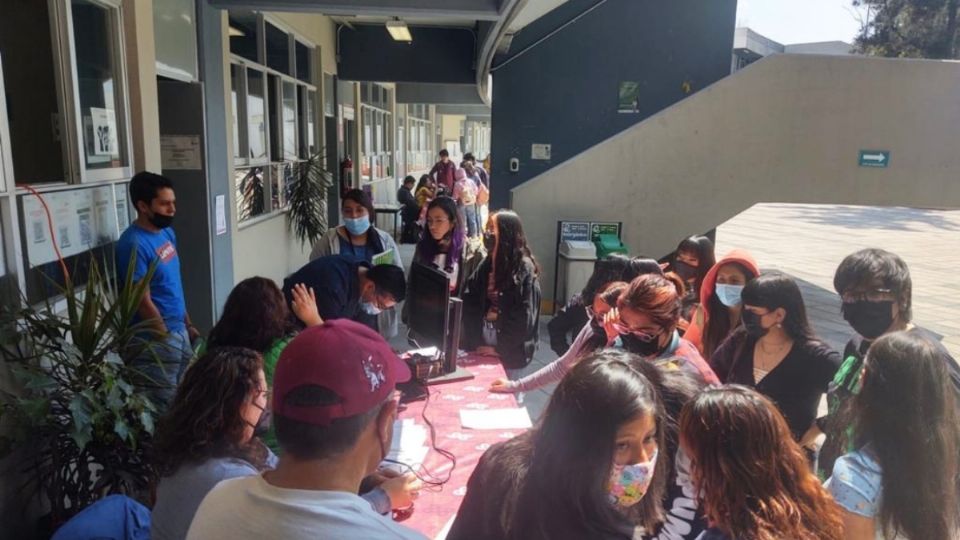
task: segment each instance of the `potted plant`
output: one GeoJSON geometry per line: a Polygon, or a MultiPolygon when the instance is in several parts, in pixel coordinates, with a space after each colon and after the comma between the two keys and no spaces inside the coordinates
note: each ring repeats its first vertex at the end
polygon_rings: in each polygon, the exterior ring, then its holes
{"type": "Polygon", "coordinates": [[[143,280],[134,283],[132,269],[115,284],[104,270],[92,260],[84,288],[75,285],[68,275],[61,294],[66,302],[66,313],[57,314],[49,303],[41,307],[9,306],[0,310],[0,352],[13,387],[0,388],[0,420],[4,428],[0,443],[0,458],[15,454],[28,482],[23,492],[50,509],[49,532],[90,504],[108,494],[122,493],[144,501],[154,477],[147,454],[157,412],[149,400],[133,387],[138,373],[123,360],[138,335],[149,331],[144,323],[132,323],[153,271],[152,266],[143,280]]]}
{"type": "Polygon", "coordinates": [[[288,187],[287,200],[289,204],[288,215],[288,227],[295,235],[302,245],[306,244],[312,246],[321,238],[328,228],[327,215],[327,198],[329,191],[333,186],[333,179],[331,173],[324,168],[322,154],[317,154],[302,162],[296,170],[296,180],[288,187]]]}

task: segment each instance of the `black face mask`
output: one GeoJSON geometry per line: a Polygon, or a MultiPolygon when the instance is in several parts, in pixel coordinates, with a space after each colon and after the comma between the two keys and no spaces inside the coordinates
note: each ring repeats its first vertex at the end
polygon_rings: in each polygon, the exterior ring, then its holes
{"type": "Polygon", "coordinates": [[[744,309],[741,314],[741,319],[748,336],[755,338],[760,338],[767,334],[770,328],[762,328],[761,316],[751,311],[744,309]]]}
{"type": "Polygon", "coordinates": [[[594,333],[598,335],[606,335],[605,329],[601,321],[596,317],[590,317],[589,322],[590,326],[594,333]]]}
{"type": "Polygon", "coordinates": [[[150,223],[154,226],[160,229],[164,229],[170,227],[173,222],[174,216],[158,214],[154,212],[154,215],[149,218],[150,223]]]}
{"type": "Polygon", "coordinates": [[[895,302],[889,301],[872,302],[865,300],[842,304],[842,311],[844,318],[859,335],[868,340],[873,340],[882,335],[893,323],[892,307],[895,302]]]}
{"type": "Polygon", "coordinates": [[[648,358],[657,356],[662,352],[662,348],[659,343],[660,335],[649,341],[644,341],[637,337],[631,334],[622,335],[620,335],[624,348],[629,352],[648,358]]]}
{"type": "Polygon", "coordinates": [[[253,405],[261,410],[261,414],[256,424],[252,425],[255,437],[263,437],[270,431],[272,423],[272,412],[267,408],[261,408],[255,404],[253,405]]]}
{"type": "Polygon", "coordinates": [[[496,238],[494,234],[487,232],[483,232],[483,243],[485,248],[488,252],[492,252],[494,250],[496,243],[496,238]]]}
{"type": "Polygon", "coordinates": [[[680,260],[675,260],[673,267],[674,272],[678,274],[683,281],[689,281],[693,279],[697,276],[698,268],[680,260]]]}

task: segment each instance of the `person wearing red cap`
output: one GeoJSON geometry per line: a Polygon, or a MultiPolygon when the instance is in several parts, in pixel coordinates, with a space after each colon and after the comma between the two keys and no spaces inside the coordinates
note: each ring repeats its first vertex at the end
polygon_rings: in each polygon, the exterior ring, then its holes
{"type": "Polygon", "coordinates": [[[189,540],[282,538],[287,539],[339,538],[424,539],[422,535],[374,512],[368,503],[357,495],[362,479],[374,471],[390,449],[397,409],[396,384],[410,379],[410,370],[375,331],[361,324],[340,319],[304,330],[283,350],[275,371],[272,405],[273,421],[282,453],[277,469],[259,475],[223,481],[202,501],[187,536],[189,540]]]}

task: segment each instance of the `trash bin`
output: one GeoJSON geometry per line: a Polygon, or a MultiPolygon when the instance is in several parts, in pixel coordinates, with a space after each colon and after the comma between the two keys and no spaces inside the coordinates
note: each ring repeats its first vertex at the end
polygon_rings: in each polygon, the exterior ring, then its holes
{"type": "Polygon", "coordinates": [[[618,253],[621,254],[628,254],[628,250],[616,234],[600,234],[598,238],[594,242],[596,249],[596,256],[598,259],[602,259],[612,254],[618,253]]]}
{"type": "Polygon", "coordinates": [[[597,258],[595,245],[588,241],[564,241],[559,248],[559,263],[557,271],[557,293],[554,302],[557,307],[565,305],[571,297],[580,292],[584,288],[593,272],[597,258]]]}

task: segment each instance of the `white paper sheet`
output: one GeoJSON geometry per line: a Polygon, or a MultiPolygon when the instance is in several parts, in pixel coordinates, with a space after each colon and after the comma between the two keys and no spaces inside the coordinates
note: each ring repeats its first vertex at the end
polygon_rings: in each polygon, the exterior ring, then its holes
{"type": "Polygon", "coordinates": [[[461,409],[460,414],[462,427],[466,429],[525,429],[533,427],[527,408],[522,408],[477,410],[461,409]]]}

